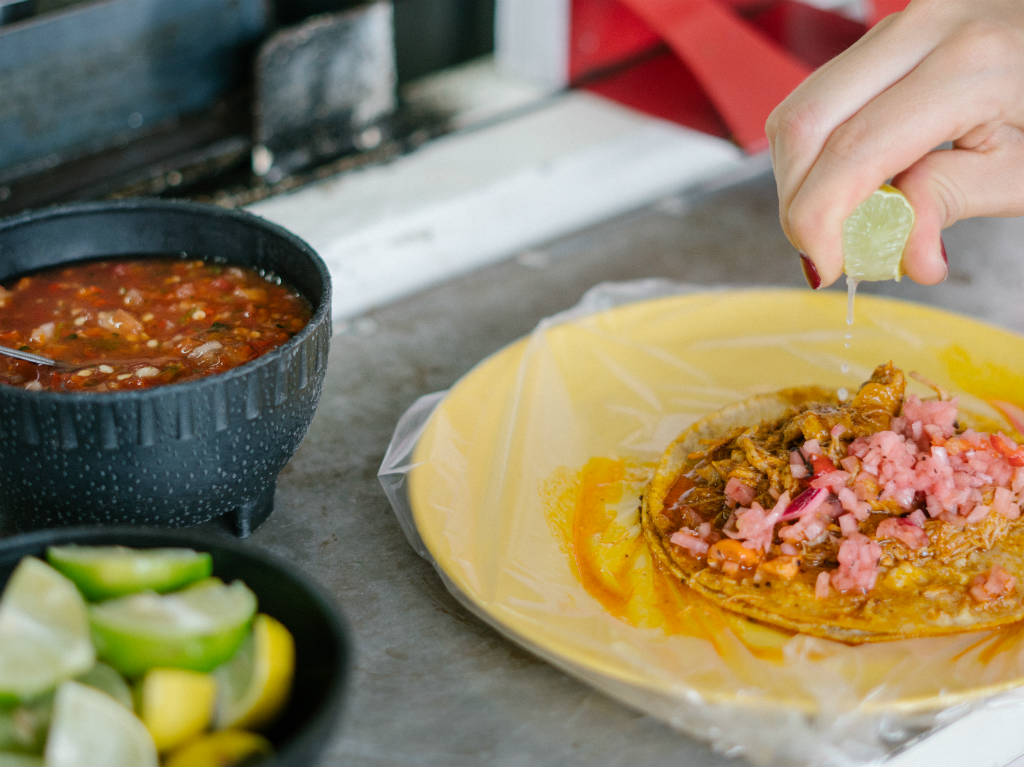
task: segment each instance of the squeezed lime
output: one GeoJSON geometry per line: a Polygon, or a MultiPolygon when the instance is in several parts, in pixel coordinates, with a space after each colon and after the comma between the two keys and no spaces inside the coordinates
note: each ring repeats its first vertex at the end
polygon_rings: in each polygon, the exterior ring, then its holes
{"type": "Polygon", "coordinates": [[[915,214],[909,202],[901,191],[889,185],[883,185],[856,208],[844,222],[842,235],[844,264],[844,273],[855,282],[868,281],[899,280],[902,273],[902,258],[904,249],[915,221],[915,214]]]}

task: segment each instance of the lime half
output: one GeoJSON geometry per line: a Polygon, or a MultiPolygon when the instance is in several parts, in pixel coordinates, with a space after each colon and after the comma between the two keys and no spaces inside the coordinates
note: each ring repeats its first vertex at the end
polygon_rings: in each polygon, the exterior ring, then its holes
{"type": "Polygon", "coordinates": [[[239,580],[228,585],[216,578],[208,578],[177,592],[162,595],[144,592],[111,600],[89,607],[89,617],[94,642],[100,657],[126,676],[137,676],[154,667],[184,668],[200,671],[210,671],[231,657],[248,634],[256,608],[256,596],[239,580]]]}
{"type": "Polygon", "coordinates": [[[260,729],[272,721],[287,702],[294,676],[295,658],[294,638],[283,624],[268,615],[260,614],[255,619],[252,632],[232,659],[216,669],[214,673],[218,686],[218,694],[215,725],[219,729],[231,728],[260,729]]]}
{"type": "Polygon", "coordinates": [[[48,547],[47,555],[48,562],[74,582],[89,600],[101,600],[147,590],[162,592],[172,591],[210,576],[212,569],[212,559],[209,553],[183,548],[134,549],[121,546],[90,546],[68,545],[48,547]]]}
{"type": "Polygon", "coordinates": [[[157,754],[152,738],[142,723],[134,714],[108,695],[88,686],[69,680],[58,688],[54,703],[53,717],[45,749],[45,763],[51,767],[87,765],[115,765],[147,767],[157,765],[157,754]]]}
{"type": "Polygon", "coordinates": [[[90,639],[86,606],[75,585],[41,560],[26,556],[13,571],[0,600],[0,702],[8,703],[38,695],[54,688],[59,682],[89,670],[96,659],[90,639]]]}
{"type": "Polygon", "coordinates": [[[914,211],[906,197],[895,187],[884,185],[873,193],[852,212],[843,224],[843,241],[844,271],[851,280],[864,281],[899,280],[901,276],[901,265],[904,248],[915,221],[914,211]]]}

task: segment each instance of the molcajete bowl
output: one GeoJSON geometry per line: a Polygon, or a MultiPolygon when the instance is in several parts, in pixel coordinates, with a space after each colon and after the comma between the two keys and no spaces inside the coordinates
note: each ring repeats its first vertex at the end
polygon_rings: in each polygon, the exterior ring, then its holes
{"type": "Polygon", "coordinates": [[[308,325],[284,344],[239,367],[204,378],[140,390],[105,392],[32,391],[0,384],[0,529],[18,530],[92,523],[190,526],[224,515],[244,537],[272,511],[277,476],[299,445],[315,413],[326,369],[330,334],[330,278],[322,261],[307,244],[282,228],[247,213],[181,201],[131,200],[69,205],[23,214],[0,221],[0,281],[49,266],[98,257],[182,254],[271,271],[300,291],[311,302],[313,313],[308,325]]]}
{"type": "Polygon", "coordinates": [[[0,592],[17,563],[25,556],[44,558],[47,545],[120,545],[137,548],[183,547],[211,553],[214,575],[225,581],[242,580],[256,594],[259,611],[273,616],[288,628],[295,641],[295,672],[290,697],[282,712],[264,732],[274,746],[274,755],[251,765],[314,765],[327,742],[340,727],[350,666],[351,650],[348,627],[334,603],[314,582],[288,562],[247,542],[234,541],[228,534],[208,531],[96,526],[35,531],[0,540],[0,592]]]}

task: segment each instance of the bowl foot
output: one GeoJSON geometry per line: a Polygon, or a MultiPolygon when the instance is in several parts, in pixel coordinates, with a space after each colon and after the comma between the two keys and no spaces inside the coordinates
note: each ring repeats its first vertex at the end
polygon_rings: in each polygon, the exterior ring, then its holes
{"type": "Polygon", "coordinates": [[[272,512],[276,487],[276,483],[272,482],[254,497],[241,503],[236,509],[223,515],[221,519],[225,526],[238,538],[246,538],[262,524],[272,512]]]}

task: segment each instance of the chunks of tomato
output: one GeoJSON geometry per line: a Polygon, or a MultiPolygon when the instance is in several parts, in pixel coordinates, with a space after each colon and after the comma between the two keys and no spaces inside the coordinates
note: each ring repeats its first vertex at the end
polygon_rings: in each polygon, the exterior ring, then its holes
{"type": "Polygon", "coordinates": [[[809,460],[811,464],[813,476],[817,477],[837,470],[836,465],[825,455],[818,454],[810,456],[809,460]]]}
{"type": "Polygon", "coordinates": [[[1000,433],[995,433],[990,436],[990,441],[993,448],[999,453],[1004,456],[1011,465],[1017,467],[1024,466],[1024,446],[1019,445],[1011,439],[1000,433]]]}

